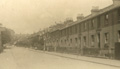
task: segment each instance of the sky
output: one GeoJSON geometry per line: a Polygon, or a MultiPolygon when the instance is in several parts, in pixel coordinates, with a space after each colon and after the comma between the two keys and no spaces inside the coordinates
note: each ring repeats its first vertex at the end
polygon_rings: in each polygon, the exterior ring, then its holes
{"type": "Polygon", "coordinates": [[[84,16],[85,16],[91,13],[92,12],[90,12],[93,6],[99,6],[100,9],[112,4],[112,0],[0,0],[0,24],[1,22],[3,26],[14,30],[16,33],[31,34],[31,33],[39,31],[40,29],[44,29],[50,26],[55,24],[57,22],[62,22],[67,18],[73,18],[73,20],[76,20],[76,16],[79,14],[84,14],[84,16]]]}

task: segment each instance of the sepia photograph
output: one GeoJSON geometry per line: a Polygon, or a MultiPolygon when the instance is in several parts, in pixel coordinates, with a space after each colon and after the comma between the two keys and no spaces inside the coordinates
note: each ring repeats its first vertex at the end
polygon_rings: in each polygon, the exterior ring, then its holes
{"type": "Polygon", "coordinates": [[[120,0],[0,0],[0,69],[120,69],[120,0]]]}

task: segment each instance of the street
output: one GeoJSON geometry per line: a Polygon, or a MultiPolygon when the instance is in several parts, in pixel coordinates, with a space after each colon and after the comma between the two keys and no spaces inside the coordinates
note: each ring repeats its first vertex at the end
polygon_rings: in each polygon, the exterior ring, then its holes
{"type": "Polygon", "coordinates": [[[97,64],[89,62],[75,60],[67,58],[65,58],[57,56],[47,54],[41,51],[39,52],[37,52],[33,50],[27,48],[17,47],[8,47],[8,48],[4,50],[4,52],[0,54],[0,69],[120,69],[120,68],[116,67],[109,66],[105,65],[97,64]]]}

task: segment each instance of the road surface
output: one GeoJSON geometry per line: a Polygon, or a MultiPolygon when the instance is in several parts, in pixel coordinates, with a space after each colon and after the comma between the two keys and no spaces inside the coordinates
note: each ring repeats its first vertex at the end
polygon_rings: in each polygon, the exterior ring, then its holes
{"type": "Polygon", "coordinates": [[[0,69],[120,69],[120,68],[110,66],[98,64],[93,63],[89,62],[80,61],[67,58],[65,58],[61,57],[48,54],[45,53],[41,51],[39,52],[34,51],[26,48],[14,47],[8,47],[4,52],[0,54],[0,69]]]}

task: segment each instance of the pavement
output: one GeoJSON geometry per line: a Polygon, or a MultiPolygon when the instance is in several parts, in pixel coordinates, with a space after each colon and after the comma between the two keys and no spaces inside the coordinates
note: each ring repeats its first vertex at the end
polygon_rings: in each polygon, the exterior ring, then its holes
{"type": "MultiPolygon", "coordinates": [[[[87,56],[76,55],[68,54],[64,53],[52,52],[45,51],[44,53],[57,56],[71,59],[82,61],[93,63],[104,65],[115,67],[116,67],[120,68],[120,60],[107,59],[103,58],[87,57],[87,56]]],[[[39,51],[39,50],[36,52],[42,52],[44,51],[39,51]]]]}
{"type": "Polygon", "coordinates": [[[120,68],[117,64],[119,65],[120,62],[116,60],[114,60],[104,59],[104,62],[103,59],[102,59],[87,57],[81,56],[61,53],[50,52],[46,52],[38,50],[28,49],[30,48],[14,47],[8,47],[8,48],[4,50],[4,52],[0,54],[0,69],[120,69],[120,68]],[[99,62],[109,63],[113,64],[114,62],[114,65],[104,64],[99,62]]]}

